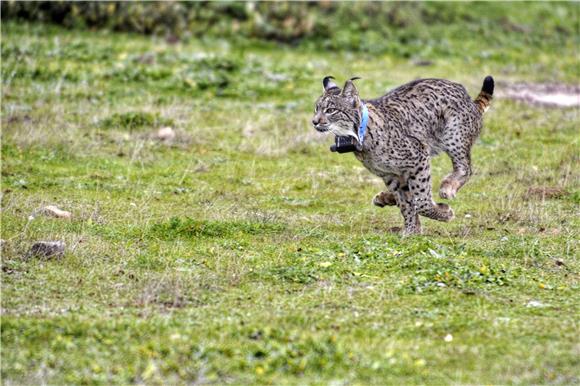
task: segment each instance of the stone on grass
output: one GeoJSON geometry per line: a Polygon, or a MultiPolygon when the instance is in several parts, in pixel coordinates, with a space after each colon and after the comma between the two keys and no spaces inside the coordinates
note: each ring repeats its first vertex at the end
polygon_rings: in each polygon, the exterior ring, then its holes
{"type": "Polygon", "coordinates": [[[158,130],[156,135],[157,139],[164,141],[170,141],[174,139],[175,139],[176,135],[175,131],[170,127],[163,127],[158,130]]]}
{"type": "Polygon", "coordinates": [[[537,308],[548,307],[548,305],[539,301],[535,300],[530,300],[526,305],[526,307],[531,308],[537,308]]]}
{"type": "Polygon", "coordinates": [[[28,253],[28,257],[51,258],[60,258],[64,255],[65,249],[65,243],[62,241],[38,241],[33,244],[28,253]]]}
{"type": "Polygon", "coordinates": [[[71,219],[72,213],[61,209],[56,206],[52,205],[50,205],[45,207],[41,210],[43,214],[54,217],[59,218],[71,219]]]}

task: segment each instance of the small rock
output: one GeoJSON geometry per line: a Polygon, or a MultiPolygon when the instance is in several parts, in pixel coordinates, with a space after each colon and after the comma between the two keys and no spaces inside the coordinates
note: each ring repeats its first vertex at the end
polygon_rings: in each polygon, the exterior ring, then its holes
{"type": "Polygon", "coordinates": [[[430,66],[434,64],[435,63],[429,60],[417,60],[412,63],[416,66],[430,66]]]}
{"type": "Polygon", "coordinates": [[[451,334],[447,334],[444,338],[444,341],[447,342],[452,342],[453,340],[453,336],[451,334]]]}
{"type": "Polygon", "coordinates": [[[546,307],[549,306],[539,301],[535,300],[530,300],[526,305],[526,307],[531,308],[537,308],[546,307]]]}
{"type": "Polygon", "coordinates": [[[471,214],[467,214],[463,217],[468,218],[472,218],[472,215],[471,214]]]}
{"type": "Polygon", "coordinates": [[[204,173],[209,171],[210,169],[208,165],[203,164],[198,166],[194,169],[194,172],[199,173],[204,173]]]}
{"type": "Polygon", "coordinates": [[[258,330],[259,331],[255,331],[250,334],[249,338],[253,340],[260,340],[262,338],[263,334],[263,332],[258,330]]]}
{"type": "Polygon", "coordinates": [[[175,131],[170,127],[163,127],[158,130],[158,131],[156,135],[157,139],[164,141],[170,141],[174,139],[175,139],[176,135],[175,131]]]}
{"type": "Polygon", "coordinates": [[[63,256],[65,251],[65,243],[61,241],[38,241],[33,244],[28,253],[28,257],[54,258],[59,258],[63,256]]]}
{"type": "Polygon", "coordinates": [[[51,205],[43,208],[42,208],[41,212],[46,215],[58,218],[61,218],[70,219],[72,215],[71,212],[66,211],[52,205],[51,205]]]}
{"type": "Polygon", "coordinates": [[[176,44],[180,41],[179,37],[173,34],[170,34],[170,35],[166,37],[166,42],[169,44],[176,44]]]}

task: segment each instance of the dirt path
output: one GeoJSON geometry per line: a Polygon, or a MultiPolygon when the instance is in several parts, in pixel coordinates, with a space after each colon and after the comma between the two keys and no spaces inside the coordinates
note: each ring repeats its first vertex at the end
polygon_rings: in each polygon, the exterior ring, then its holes
{"type": "Polygon", "coordinates": [[[514,100],[518,100],[532,105],[558,107],[575,107],[580,106],[580,86],[557,84],[543,84],[519,83],[517,84],[504,84],[497,88],[497,96],[501,98],[506,98],[514,100]]]}

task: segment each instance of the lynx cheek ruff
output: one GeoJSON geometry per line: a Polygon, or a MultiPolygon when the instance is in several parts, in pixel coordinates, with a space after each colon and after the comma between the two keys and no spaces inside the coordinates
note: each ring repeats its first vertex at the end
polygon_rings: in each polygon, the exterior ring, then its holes
{"type": "Polygon", "coordinates": [[[331,152],[345,153],[357,151],[362,151],[364,138],[366,132],[366,128],[368,120],[368,109],[364,103],[362,104],[360,125],[358,129],[358,139],[354,137],[350,136],[335,136],[335,144],[330,147],[331,152]]]}

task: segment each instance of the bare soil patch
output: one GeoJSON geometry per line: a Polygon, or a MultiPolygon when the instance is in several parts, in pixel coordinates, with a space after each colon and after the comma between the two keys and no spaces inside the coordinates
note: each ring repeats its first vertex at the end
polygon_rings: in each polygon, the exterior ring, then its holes
{"type": "Polygon", "coordinates": [[[543,199],[557,199],[565,197],[569,194],[565,189],[557,187],[552,187],[540,186],[538,187],[530,187],[525,194],[525,198],[528,199],[536,198],[543,199]]]}
{"type": "Polygon", "coordinates": [[[505,84],[498,87],[497,92],[498,97],[521,101],[532,105],[554,107],[576,107],[580,106],[580,86],[576,85],[553,84],[516,83],[518,84],[505,84]]]}

